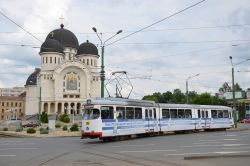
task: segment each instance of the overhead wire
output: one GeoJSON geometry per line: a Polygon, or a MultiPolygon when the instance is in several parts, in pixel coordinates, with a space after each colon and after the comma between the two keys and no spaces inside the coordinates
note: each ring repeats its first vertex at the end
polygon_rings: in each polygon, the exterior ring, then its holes
{"type": "Polygon", "coordinates": [[[168,19],[185,11],[202,3],[206,1],[207,0],[204,0],[200,1],[185,8],[166,17],[151,24],[136,31],[129,34],[114,41],[106,45],[107,46],[111,45],[117,42],[127,38],[146,29],[148,29],[148,28],[153,26],[168,19]]]}
{"type": "Polygon", "coordinates": [[[6,15],[1,11],[0,10],[0,14],[7,19],[17,26],[23,30],[31,36],[40,42],[42,42],[42,41],[30,32],[24,28],[20,25],[16,23],[16,22],[6,15]]]}

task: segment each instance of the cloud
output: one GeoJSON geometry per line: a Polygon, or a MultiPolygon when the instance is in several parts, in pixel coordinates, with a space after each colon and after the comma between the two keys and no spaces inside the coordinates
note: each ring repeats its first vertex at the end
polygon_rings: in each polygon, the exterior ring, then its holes
{"type": "MultiPolygon", "coordinates": [[[[140,98],[144,95],[158,91],[163,92],[179,88],[185,91],[185,81],[189,76],[200,73],[200,76],[190,81],[190,89],[201,93],[207,91],[212,93],[216,92],[223,82],[231,82],[231,69],[229,56],[233,56],[234,62],[239,62],[245,59],[249,58],[250,45],[239,42],[217,42],[203,43],[198,41],[218,41],[243,40],[249,40],[250,31],[249,26],[226,27],[220,28],[219,26],[224,25],[249,24],[250,6],[248,0],[234,1],[223,0],[219,1],[215,0],[209,0],[189,10],[148,29],[157,31],[148,31],[139,33],[105,48],[105,65],[107,76],[111,72],[119,70],[124,70],[128,71],[130,77],[136,76],[141,78],[131,80],[134,86],[134,91],[132,97],[140,98]],[[165,42],[177,42],[170,44],[137,44],[140,43],[163,43],[165,42]],[[201,28],[204,27],[217,27],[218,28],[201,28]],[[186,43],[197,41],[197,43],[186,43]],[[198,27],[193,30],[192,27],[198,27]]],[[[177,0],[161,0],[157,1],[153,0],[144,1],[138,0],[126,0],[122,1],[108,0],[101,1],[91,0],[76,0],[72,1],[68,0],[39,0],[19,1],[0,1],[0,10],[28,30],[34,33],[39,39],[43,41],[49,32],[59,27],[60,22],[59,18],[62,14],[65,18],[65,27],[75,33],[80,43],[84,42],[87,38],[95,44],[100,44],[98,39],[91,29],[94,25],[99,32],[104,32],[102,36],[104,40],[108,38],[121,29],[125,31],[109,42],[127,35],[132,31],[137,30],[188,6],[198,1],[194,0],[189,1],[177,0]]],[[[39,49],[35,49],[30,47],[0,46],[0,70],[5,74],[1,74],[0,85],[4,87],[18,85],[23,86],[29,74],[33,72],[35,66],[39,68],[40,62],[39,49]]],[[[19,44],[27,44],[39,46],[41,43],[25,33],[3,17],[0,17],[0,32],[12,31],[18,33],[0,33],[0,43],[19,44]]],[[[249,73],[236,73],[236,82],[239,82],[244,88],[248,88],[249,73]]],[[[248,70],[248,62],[237,67],[237,69],[248,70]]]]}

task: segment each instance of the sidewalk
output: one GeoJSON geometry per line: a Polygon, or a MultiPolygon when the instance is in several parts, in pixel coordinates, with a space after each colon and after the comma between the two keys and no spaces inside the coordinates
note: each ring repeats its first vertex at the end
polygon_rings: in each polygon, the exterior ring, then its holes
{"type": "Polygon", "coordinates": [[[0,136],[3,135],[1,136],[10,137],[21,137],[19,138],[28,137],[35,137],[39,138],[56,137],[81,137],[81,135],[80,131],[75,132],[63,131],[50,131],[49,134],[40,134],[40,131],[36,131],[36,133],[32,134],[27,134],[27,132],[25,131],[20,132],[10,131],[0,131],[0,136]]]}
{"type": "Polygon", "coordinates": [[[239,131],[250,130],[250,123],[237,123],[237,128],[226,129],[228,130],[226,131],[239,131]]]}

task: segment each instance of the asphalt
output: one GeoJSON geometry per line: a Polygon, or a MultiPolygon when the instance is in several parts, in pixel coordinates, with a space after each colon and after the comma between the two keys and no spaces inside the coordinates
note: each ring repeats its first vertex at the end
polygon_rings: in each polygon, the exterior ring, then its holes
{"type": "MultiPolygon", "coordinates": [[[[250,162],[250,130],[245,130],[243,131],[235,131],[227,132],[223,131],[219,132],[204,132],[188,134],[167,135],[154,137],[140,138],[117,142],[102,143],[96,139],[81,139],[76,137],[54,138],[6,138],[0,137],[0,166],[78,166],[82,165],[91,166],[98,166],[102,165],[109,166],[137,165],[150,166],[172,165],[177,166],[181,165],[188,166],[206,166],[217,165],[238,166],[245,165],[250,162]]],[[[245,125],[250,127],[250,124],[245,125]]]]}

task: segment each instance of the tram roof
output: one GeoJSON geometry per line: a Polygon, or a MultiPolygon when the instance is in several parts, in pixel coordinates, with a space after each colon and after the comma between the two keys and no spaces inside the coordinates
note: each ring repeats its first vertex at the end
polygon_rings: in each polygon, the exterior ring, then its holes
{"type": "Polygon", "coordinates": [[[189,109],[187,108],[193,109],[191,108],[200,109],[232,109],[231,107],[216,105],[202,105],[186,104],[171,104],[163,103],[159,103],[160,107],[171,108],[185,108],[189,109]]]}
{"type": "Polygon", "coordinates": [[[113,105],[121,105],[138,106],[143,106],[156,107],[159,105],[152,101],[143,100],[133,99],[117,98],[113,98],[109,97],[107,98],[97,98],[89,100],[87,100],[87,104],[96,104],[113,105]]]}

